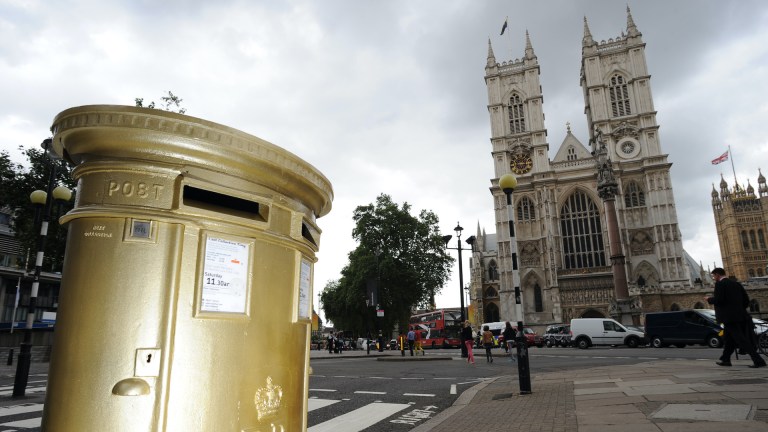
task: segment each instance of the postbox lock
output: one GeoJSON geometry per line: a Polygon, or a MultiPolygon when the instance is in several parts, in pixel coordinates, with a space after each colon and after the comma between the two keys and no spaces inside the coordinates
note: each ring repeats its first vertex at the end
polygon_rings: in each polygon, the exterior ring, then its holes
{"type": "Polygon", "coordinates": [[[161,350],[154,348],[149,349],[137,349],[136,354],[134,375],[138,377],[156,377],[159,375],[161,350]]]}

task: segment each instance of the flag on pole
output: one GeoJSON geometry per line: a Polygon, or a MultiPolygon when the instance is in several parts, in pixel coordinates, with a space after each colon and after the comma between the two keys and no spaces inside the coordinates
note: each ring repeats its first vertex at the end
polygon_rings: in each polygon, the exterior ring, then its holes
{"type": "Polygon", "coordinates": [[[723,153],[723,154],[716,158],[711,161],[712,164],[715,165],[719,164],[728,160],[729,158],[729,152],[727,151],[723,153]]]}
{"type": "Polygon", "coordinates": [[[501,30],[500,36],[501,34],[502,36],[507,28],[508,24],[507,19],[508,21],[508,17],[505,17],[505,20],[501,30]]]}

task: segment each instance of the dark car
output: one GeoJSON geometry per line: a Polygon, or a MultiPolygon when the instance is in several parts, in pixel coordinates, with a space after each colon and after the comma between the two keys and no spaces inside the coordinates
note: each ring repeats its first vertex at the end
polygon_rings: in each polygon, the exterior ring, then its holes
{"type": "Polygon", "coordinates": [[[716,348],[722,346],[722,340],[719,334],[721,327],[714,321],[713,316],[709,311],[699,310],[682,310],[677,311],[649,313],[645,314],[645,334],[652,347],[657,348],[673,345],[682,348],[688,345],[698,344],[716,348]]]}

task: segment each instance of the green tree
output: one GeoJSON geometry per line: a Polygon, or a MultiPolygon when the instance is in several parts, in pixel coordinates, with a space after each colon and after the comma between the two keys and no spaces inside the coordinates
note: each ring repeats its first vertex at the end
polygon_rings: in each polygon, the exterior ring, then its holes
{"type": "MultiPolygon", "coordinates": [[[[41,149],[19,147],[27,159],[27,166],[12,162],[7,151],[0,152],[0,205],[8,208],[13,213],[13,227],[15,236],[21,243],[20,265],[24,265],[28,253],[29,259],[28,268],[33,268],[40,228],[35,219],[35,210],[30,201],[29,194],[35,190],[47,190],[51,167],[56,166],[57,170],[54,187],[60,185],[66,186],[74,191],[75,183],[71,176],[71,168],[63,160],[53,160],[41,149]]],[[[52,212],[48,230],[43,267],[44,271],[61,271],[66,243],[66,227],[58,224],[58,217],[73,208],[74,199],[61,205],[52,205],[52,212]]]]}
{"type": "Polygon", "coordinates": [[[349,263],[341,270],[341,279],[328,282],[319,300],[326,316],[338,329],[349,330],[362,334],[367,330],[373,331],[376,327],[387,332],[397,324],[406,329],[412,309],[416,307],[425,307],[434,303],[434,297],[448,278],[453,260],[447,253],[438,226],[439,219],[432,211],[422,210],[417,217],[410,214],[411,207],[408,203],[398,206],[388,195],[382,194],[376,198],[376,203],[357,207],[353,214],[355,225],[352,234],[358,245],[349,255],[349,263]],[[372,305],[365,303],[373,286],[378,286],[377,302],[380,308],[385,310],[385,317],[377,323],[372,305]]]}
{"type": "MultiPolygon", "coordinates": [[[[185,114],[186,108],[181,108],[181,103],[183,100],[179,96],[175,95],[170,91],[168,91],[168,95],[160,98],[162,102],[162,109],[169,111],[176,112],[180,114],[185,114]]],[[[135,98],[135,107],[144,107],[144,98],[135,98]]],[[[157,107],[154,101],[152,101],[145,107],[153,109],[157,107]]]]}

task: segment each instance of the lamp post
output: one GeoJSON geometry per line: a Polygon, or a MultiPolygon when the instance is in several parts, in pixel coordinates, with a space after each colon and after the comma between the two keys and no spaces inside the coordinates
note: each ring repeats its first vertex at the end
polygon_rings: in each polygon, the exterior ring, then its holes
{"type": "Polygon", "coordinates": [[[512,193],[517,185],[517,179],[511,174],[505,174],[499,180],[499,186],[506,195],[510,244],[511,262],[511,267],[509,270],[511,274],[511,281],[515,291],[516,314],[518,318],[517,324],[516,345],[517,362],[518,366],[520,395],[531,394],[531,388],[528,349],[524,334],[523,312],[519,274],[517,259],[517,245],[514,226],[514,215],[512,201],[512,193]]]}
{"type": "MultiPolygon", "coordinates": [[[[463,265],[462,262],[462,250],[474,251],[475,236],[471,236],[465,240],[472,247],[469,249],[463,249],[461,243],[461,233],[463,229],[457,221],[457,225],[454,229],[457,237],[457,247],[455,248],[448,247],[448,243],[452,237],[451,235],[442,236],[446,249],[454,250],[458,250],[459,274],[460,312],[460,320],[462,327],[466,317],[464,303],[463,265]]],[[[462,357],[465,358],[468,356],[466,345],[461,343],[462,357]]]]}
{"type": "Polygon", "coordinates": [[[634,320],[630,310],[630,303],[625,263],[625,257],[622,250],[621,239],[615,206],[615,199],[618,192],[618,183],[615,178],[612,165],[605,142],[602,138],[602,132],[596,128],[594,135],[594,154],[598,176],[597,187],[598,195],[603,199],[608,231],[608,236],[616,306],[615,313],[612,314],[616,320],[624,324],[634,324],[634,320]]]}
{"type": "MultiPolygon", "coordinates": [[[[50,172],[46,191],[36,190],[30,194],[30,199],[36,207],[35,214],[35,224],[40,221],[40,230],[37,242],[37,251],[33,281],[30,294],[26,324],[19,353],[12,397],[24,397],[28,381],[31,358],[32,330],[36,314],[37,298],[47,236],[52,204],[54,200],[59,201],[70,201],[73,192],[62,186],[54,187],[56,175],[56,163],[50,163],[50,172]]],[[[49,151],[52,143],[52,139],[45,139],[41,145],[47,156],[51,157],[49,151]]]]}

